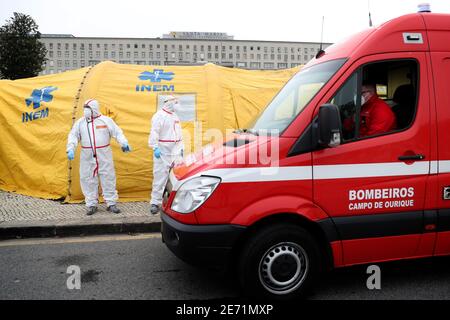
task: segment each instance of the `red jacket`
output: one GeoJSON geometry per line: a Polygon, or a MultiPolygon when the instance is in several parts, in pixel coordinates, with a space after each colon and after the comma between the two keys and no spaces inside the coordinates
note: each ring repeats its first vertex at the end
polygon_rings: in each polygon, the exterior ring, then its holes
{"type": "Polygon", "coordinates": [[[394,130],[396,127],[396,119],[395,115],[389,106],[381,99],[378,96],[374,95],[362,106],[361,113],[360,137],[370,136],[387,132],[394,130]]]}

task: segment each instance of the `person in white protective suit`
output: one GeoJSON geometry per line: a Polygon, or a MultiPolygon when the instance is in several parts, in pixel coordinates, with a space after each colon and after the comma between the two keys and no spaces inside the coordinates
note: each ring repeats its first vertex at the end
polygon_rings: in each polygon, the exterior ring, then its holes
{"type": "Polygon", "coordinates": [[[100,178],[103,193],[103,197],[107,205],[107,210],[113,213],[121,213],[116,204],[118,198],[118,194],[116,188],[116,178],[111,147],[110,144],[111,137],[115,138],[121,146],[123,152],[130,152],[131,150],[127,140],[119,126],[112,119],[101,114],[99,110],[99,102],[93,99],[88,99],[84,105],[84,116],[75,122],[68,136],[68,141],[66,150],[69,160],[73,160],[78,143],[81,142],[80,170],[80,182],[85,201],[87,208],[87,215],[92,215],[97,211],[98,197],[98,178],[100,178]]]}
{"type": "Polygon", "coordinates": [[[180,106],[178,100],[173,96],[166,96],[164,100],[164,104],[162,108],[154,114],[151,123],[151,130],[149,138],[149,147],[154,150],[153,165],[153,182],[150,205],[151,203],[150,213],[154,215],[158,214],[162,201],[163,194],[169,175],[170,169],[183,155],[184,149],[182,139],[182,132],[179,118],[175,112],[180,106]]]}

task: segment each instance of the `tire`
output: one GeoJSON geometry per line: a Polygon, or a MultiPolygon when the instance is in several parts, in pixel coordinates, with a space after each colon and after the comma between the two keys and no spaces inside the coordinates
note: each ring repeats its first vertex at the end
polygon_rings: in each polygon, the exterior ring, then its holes
{"type": "Polygon", "coordinates": [[[239,258],[237,270],[241,286],[244,294],[251,297],[266,298],[278,300],[288,300],[306,296],[321,268],[321,256],[319,247],[314,237],[302,227],[285,223],[279,223],[260,230],[246,242],[239,258]]]}

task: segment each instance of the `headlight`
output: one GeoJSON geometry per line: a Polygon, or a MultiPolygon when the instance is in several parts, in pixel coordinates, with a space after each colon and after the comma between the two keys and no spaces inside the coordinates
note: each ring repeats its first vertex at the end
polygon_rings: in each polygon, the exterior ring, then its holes
{"type": "Polygon", "coordinates": [[[171,207],[174,211],[185,214],[192,212],[202,205],[209,197],[214,191],[221,181],[220,178],[203,176],[201,177],[194,178],[184,183],[178,190],[174,199],[171,207]]]}

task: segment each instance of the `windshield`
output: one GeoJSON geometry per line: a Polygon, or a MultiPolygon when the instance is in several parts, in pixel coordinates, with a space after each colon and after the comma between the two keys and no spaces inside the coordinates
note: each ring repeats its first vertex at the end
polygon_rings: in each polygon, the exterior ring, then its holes
{"type": "Polygon", "coordinates": [[[344,63],[346,59],[339,59],[326,62],[303,69],[292,78],[283,88],[255,121],[253,125],[249,131],[261,134],[261,131],[273,134],[282,133],[318,92],[337,71],[344,63]]]}

